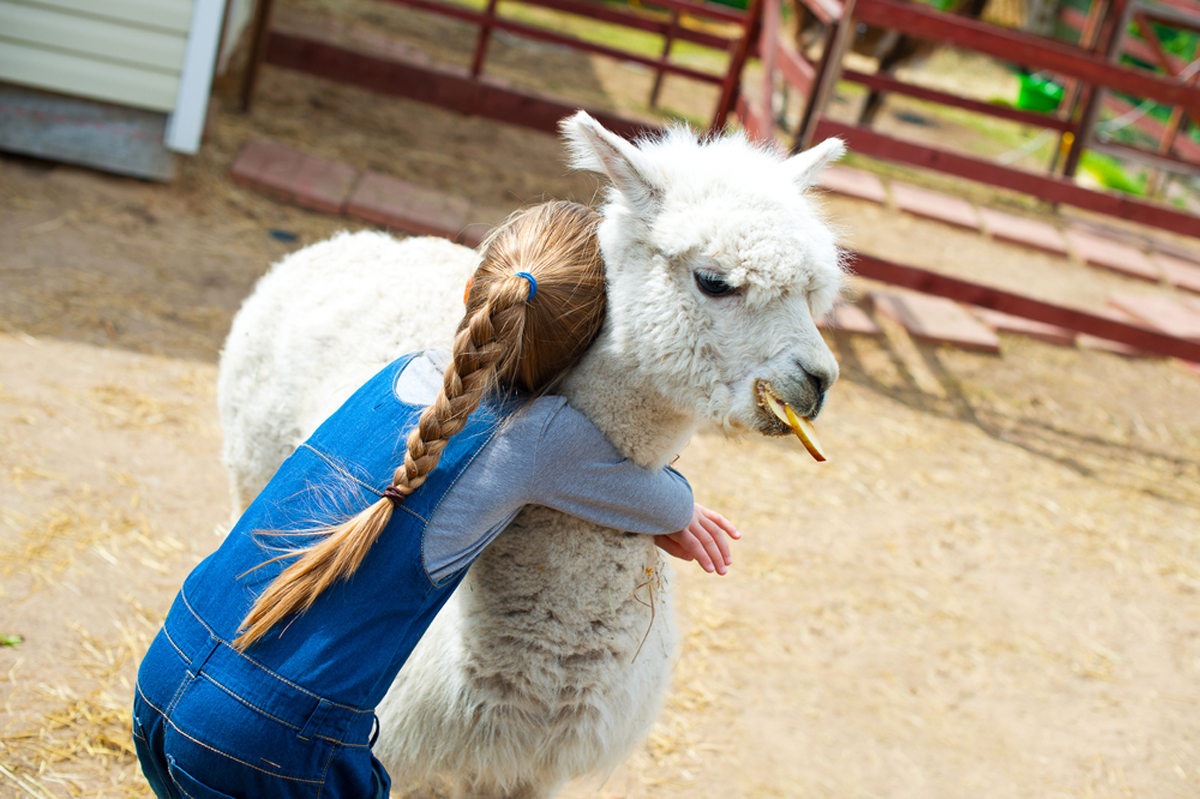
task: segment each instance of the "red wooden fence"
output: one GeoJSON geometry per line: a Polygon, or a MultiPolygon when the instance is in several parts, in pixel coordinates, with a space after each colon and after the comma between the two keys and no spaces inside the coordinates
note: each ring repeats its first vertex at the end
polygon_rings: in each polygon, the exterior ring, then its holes
{"type": "MultiPolygon", "coordinates": [[[[582,0],[505,0],[544,7],[660,35],[664,44],[657,59],[588,41],[502,16],[492,0],[483,12],[439,0],[379,0],[411,6],[476,24],[479,29],[469,71],[356,52],[320,37],[270,30],[271,0],[261,0],[252,62],[242,100],[248,107],[259,65],[264,62],[551,133],[560,119],[577,109],[577,104],[520,90],[486,75],[487,47],[495,30],[646,65],[655,71],[655,98],[665,73],[720,86],[710,128],[720,130],[734,110],[750,135],[762,140],[786,139],[795,150],[827,136],[841,136],[859,153],[934,170],[1184,234],[1200,236],[1200,217],[1132,197],[1082,188],[1069,177],[1084,146],[1096,146],[1090,135],[1105,91],[1112,89],[1159,101],[1180,109],[1158,146],[1158,164],[1196,166],[1169,146],[1189,117],[1200,119],[1200,87],[1178,60],[1149,48],[1168,73],[1163,77],[1117,65],[1126,23],[1140,13],[1143,20],[1179,16],[1161,9],[1147,10],[1140,0],[1092,0],[1106,8],[1088,15],[1080,48],[895,0],[798,0],[826,27],[821,56],[814,63],[799,52],[784,33],[782,0],[752,0],[746,12],[692,0],[652,0],[670,15],[638,13],[582,0]],[[898,140],[864,127],[830,119],[826,110],[838,80],[1057,131],[1073,139],[1064,174],[1038,174],[922,143],[898,140]],[[845,70],[841,61],[859,22],[980,52],[1033,69],[1052,71],[1068,83],[1068,100],[1058,115],[1001,107],[902,82],[892,77],[845,70]],[[728,54],[724,73],[705,72],[672,62],[670,55],[674,41],[687,41],[728,54]],[[804,99],[804,111],[796,130],[781,131],[776,124],[775,88],[784,82],[804,99]],[[749,57],[759,57],[764,69],[756,103],[742,91],[744,66],[749,57]],[[730,25],[737,35],[714,34],[683,23],[684,14],[730,25]]],[[[1102,317],[866,256],[859,256],[856,269],[864,276],[1078,330],[1156,352],[1200,362],[1200,345],[1102,317]]],[[[648,124],[592,109],[593,115],[609,128],[628,137],[647,130],[648,124]]],[[[1193,8],[1191,0],[1163,0],[1172,6],[1193,8]]]]}

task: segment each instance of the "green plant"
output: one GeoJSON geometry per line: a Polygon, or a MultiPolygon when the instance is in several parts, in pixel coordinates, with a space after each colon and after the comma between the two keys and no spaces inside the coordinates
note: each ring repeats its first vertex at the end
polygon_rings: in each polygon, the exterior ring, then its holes
{"type": "Polygon", "coordinates": [[[1123,164],[1117,159],[1091,151],[1085,151],[1080,161],[1080,169],[1089,174],[1105,187],[1114,189],[1139,196],[1146,196],[1146,177],[1144,173],[1133,178],[1127,173],[1123,164]]]}

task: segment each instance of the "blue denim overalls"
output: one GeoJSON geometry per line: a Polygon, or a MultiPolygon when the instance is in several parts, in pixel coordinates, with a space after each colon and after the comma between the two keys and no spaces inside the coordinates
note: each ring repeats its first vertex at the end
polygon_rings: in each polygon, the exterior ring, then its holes
{"type": "Polygon", "coordinates": [[[464,470],[521,401],[518,397],[488,399],[450,442],[424,484],[397,506],[389,523],[354,576],[327,589],[308,611],[286,620],[241,654],[229,645],[255,598],[291,560],[261,565],[281,551],[309,540],[302,536],[279,537],[268,534],[311,529],[315,523],[341,520],[376,502],[403,459],[406,437],[423,408],[400,402],[393,384],[412,356],[404,356],[375,376],[288,458],[216,552],[201,563],[187,579],[140,667],[134,701],[134,740],[143,771],[159,798],[268,797],[386,797],[390,779],[370,753],[374,709],[425,630],[465,573],[465,568],[435,585],[424,567],[422,542],[427,521],[464,470]]]}

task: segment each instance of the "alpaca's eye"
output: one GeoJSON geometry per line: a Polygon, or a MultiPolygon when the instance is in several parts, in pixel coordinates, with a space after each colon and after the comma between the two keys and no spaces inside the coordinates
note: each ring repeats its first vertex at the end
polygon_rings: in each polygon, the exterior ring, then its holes
{"type": "Polygon", "coordinates": [[[700,290],[707,295],[713,297],[725,296],[734,293],[737,289],[732,285],[725,281],[723,277],[712,273],[696,271],[694,277],[697,285],[700,290]]]}

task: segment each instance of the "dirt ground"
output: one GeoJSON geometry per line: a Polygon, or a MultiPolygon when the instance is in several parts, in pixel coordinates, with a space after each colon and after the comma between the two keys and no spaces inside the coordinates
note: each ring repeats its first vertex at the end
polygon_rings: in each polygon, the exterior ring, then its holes
{"type": "MultiPolygon", "coordinates": [[[[818,425],[830,462],[818,466],[794,441],[697,438],[680,459],[701,500],[727,513],[744,531],[730,575],[718,579],[681,567],[670,582],[685,643],[670,695],[650,739],[614,774],[570,785],[567,797],[947,797],[1200,797],[1200,379],[1177,364],[1006,338],[1001,358],[923,346],[891,327],[883,339],[830,335],[844,372],[818,425]]],[[[548,195],[590,200],[598,188],[593,178],[566,174],[555,139],[267,68],[251,115],[218,111],[201,155],[185,162],[176,184],[160,186],[12,157],[0,161],[0,387],[0,635],[24,638],[0,650],[0,797],[149,796],[135,769],[126,717],[137,662],[187,571],[216,546],[229,514],[214,403],[216,362],[231,316],[269,262],[354,223],[279,205],[231,185],[226,168],[247,138],[269,139],[464,196],[493,214],[548,195]]],[[[854,201],[830,197],[826,204],[848,246],[1064,302],[1100,308],[1109,290],[1166,291],[854,201]]],[[[615,64],[572,64],[598,97],[635,106],[650,78],[615,64]]]]}

